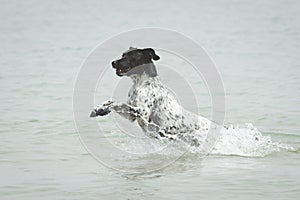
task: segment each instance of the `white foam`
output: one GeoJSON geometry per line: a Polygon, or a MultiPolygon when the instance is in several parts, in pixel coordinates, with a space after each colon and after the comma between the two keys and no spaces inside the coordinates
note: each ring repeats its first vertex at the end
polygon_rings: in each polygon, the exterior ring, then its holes
{"type": "Polygon", "coordinates": [[[245,124],[243,127],[237,126],[230,125],[230,126],[221,130],[221,135],[218,141],[212,150],[211,154],[234,155],[254,157],[262,157],[267,155],[273,153],[281,151],[294,151],[294,148],[288,145],[282,144],[281,143],[272,141],[271,137],[263,135],[260,131],[251,124],[245,124]]]}

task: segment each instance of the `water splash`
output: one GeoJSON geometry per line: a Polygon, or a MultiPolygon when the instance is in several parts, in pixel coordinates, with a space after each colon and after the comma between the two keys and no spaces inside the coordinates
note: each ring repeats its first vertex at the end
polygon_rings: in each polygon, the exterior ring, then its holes
{"type": "MultiPolygon", "coordinates": [[[[282,142],[273,141],[270,135],[265,135],[262,133],[250,123],[248,123],[242,126],[236,126],[230,125],[226,127],[222,127],[218,138],[214,137],[210,138],[216,141],[210,141],[207,139],[203,143],[203,136],[198,137],[202,144],[201,146],[194,146],[186,143],[187,139],[184,144],[182,141],[175,141],[176,145],[180,148],[184,147],[187,151],[191,153],[202,154],[227,155],[232,155],[250,157],[264,157],[271,154],[279,152],[298,152],[300,149],[289,144],[280,143],[282,142]],[[209,152],[204,149],[205,142],[212,142],[216,144],[213,147],[209,152]]],[[[195,135],[191,138],[196,138],[197,136],[195,135]]]]}
{"type": "MultiPolygon", "coordinates": [[[[280,142],[276,139],[276,135],[272,135],[271,133],[262,133],[250,123],[246,124],[237,126],[231,125],[225,127],[221,127],[217,135],[212,137],[207,137],[207,132],[199,132],[193,133],[189,132],[174,140],[169,140],[165,138],[155,138],[147,137],[143,131],[136,124],[136,129],[133,130],[133,124],[130,124],[130,128],[135,133],[127,136],[120,137],[121,133],[116,133],[112,138],[117,146],[126,151],[143,155],[152,154],[162,154],[166,155],[179,154],[184,151],[189,153],[202,155],[208,153],[216,155],[231,155],[251,157],[262,157],[279,152],[299,152],[300,150],[299,145],[292,145],[290,141],[280,142]],[[214,148],[204,150],[205,143],[208,143],[211,142],[208,146],[214,148]],[[193,145],[195,138],[197,139],[200,146],[193,145]],[[210,138],[210,140],[206,139],[210,138]]],[[[285,134],[280,134],[284,137],[289,137],[285,134]]],[[[123,124],[128,124],[125,120],[123,124]]],[[[111,136],[114,134],[110,133],[108,134],[111,136]]],[[[298,138],[300,136],[294,136],[298,138]]]]}
{"type": "Polygon", "coordinates": [[[222,128],[221,133],[219,140],[216,144],[212,150],[211,154],[232,155],[244,156],[251,157],[263,157],[270,154],[283,151],[296,151],[295,148],[287,144],[283,144],[279,142],[274,142],[270,136],[264,135],[256,128],[250,123],[243,126],[235,126],[231,125],[225,128],[222,128]]]}

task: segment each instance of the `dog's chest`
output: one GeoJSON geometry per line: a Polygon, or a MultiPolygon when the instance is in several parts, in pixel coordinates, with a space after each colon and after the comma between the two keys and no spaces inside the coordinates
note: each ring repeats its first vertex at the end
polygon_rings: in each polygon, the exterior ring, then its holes
{"type": "Polygon", "coordinates": [[[135,85],[133,86],[128,94],[128,104],[134,106],[148,107],[151,106],[151,102],[157,97],[156,92],[156,87],[153,87],[150,82],[149,84],[148,82],[141,85],[135,85]]]}
{"type": "Polygon", "coordinates": [[[182,109],[175,99],[170,95],[168,91],[160,82],[156,81],[147,81],[140,85],[134,85],[131,89],[128,95],[128,104],[135,107],[139,107],[141,110],[141,114],[147,119],[149,119],[159,125],[164,123],[168,123],[173,120],[177,120],[178,116],[182,115],[182,109]]]}

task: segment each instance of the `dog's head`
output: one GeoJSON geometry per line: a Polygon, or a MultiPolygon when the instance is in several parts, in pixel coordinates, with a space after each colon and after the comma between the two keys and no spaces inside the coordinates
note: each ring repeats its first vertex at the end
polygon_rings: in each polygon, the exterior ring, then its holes
{"type": "Polygon", "coordinates": [[[139,66],[150,63],[153,63],[152,60],[159,60],[160,58],[159,56],[155,54],[155,51],[151,48],[139,49],[130,47],[128,51],[124,52],[121,59],[116,60],[112,62],[112,67],[116,69],[116,73],[118,76],[122,76],[135,73],[134,72],[138,67],[139,66]]]}

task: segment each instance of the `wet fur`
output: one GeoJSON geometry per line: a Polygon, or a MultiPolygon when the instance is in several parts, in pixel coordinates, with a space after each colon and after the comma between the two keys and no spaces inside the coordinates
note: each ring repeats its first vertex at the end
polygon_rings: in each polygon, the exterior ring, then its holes
{"type": "MultiPolygon", "coordinates": [[[[156,68],[151,59],[147,58],[146,59],[148,63],[135,66],[133,62],[131,65],[131,70],[125,73],[118,72],[118,67],[121,68],[128,69],[128,67],[116,65],[118,64],[119,60],[113,62],[113,68],[116,68],[117,75],[128,76],[132,79],[133,85],[129,91],[127,103],[118,103],[110,101],[104,103],[94,109],[91,114],[91,117],[102,116],[107,114],[112,111],[117,113],[133,122],[137,121],[139,125],[148,136],[156,138],[166,138],[171,140],[178,139],[188,143],[193,146],[200,146],[206,136],[211,123],[208,119],[185,110],[176,100],[160,80],[156,72],[156,68]]],[[[124,54],[121,59],[125,59],[129,55],[124,54]]],[[[131,52],[130,56],[134,56],[134,52],[131,52]]],[[[151,50],[147,49],[148,53],[151,50]]],[[[152,54],[155,54],[153,49],[152,54]]]]}

